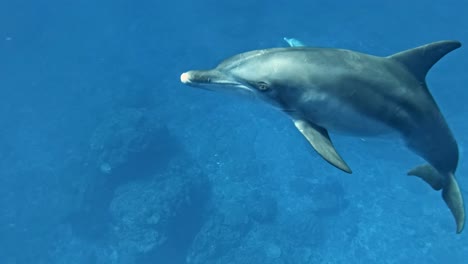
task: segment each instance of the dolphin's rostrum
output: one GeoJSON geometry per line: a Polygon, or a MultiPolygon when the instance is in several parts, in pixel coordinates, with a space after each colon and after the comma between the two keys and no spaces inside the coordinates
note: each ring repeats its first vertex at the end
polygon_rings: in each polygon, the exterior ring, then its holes
{"type": "Polygon", "coordinates": [[[250,91],[265,101],[281,109],[291,117],[298,130],[302,133],[319,155],[332,165],[350,174],[351,169],[335,149],[327,131],[344,133],[362,137],[395,134],[401,137],[409,148],[428,162],[411,170],[408,174],[418,176],[429,184],[434,190],[442,190],[442,196],[455,218],[457,234],[462,231],[465,223],[465,213],[462,196],[458,184],[454,175],[458,164],[458,146],[445,120],[427,87],[425,79],[427,73],[434,64],[445,55],[462,45],[457,41],[439,41],[395,54],[387,57],[379,57],[343,49],[303,47],[276,48],[252,51],[236,55],[224,61],[211,70],[185,72],[181,76],[181,80],[184,84],[202,87],[211,90],[237,89],[250,91]]]}

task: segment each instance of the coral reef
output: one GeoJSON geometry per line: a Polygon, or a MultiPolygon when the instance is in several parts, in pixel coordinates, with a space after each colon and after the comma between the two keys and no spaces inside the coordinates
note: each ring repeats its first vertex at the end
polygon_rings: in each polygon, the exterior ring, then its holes
{"type": "Polygon", "coordinates": [[[184,254],[200,227],[205,216],[207,202],[209,201],[210,187],[206,178],[200,170],[190,165],[182,166],[180,159],[178,165],[171,167],[162,175],[158,175],[150,180],[129,183],[118,188],[112,201],[109,209],[113,219],[111,235],[111,240],[118,257],[122,257],[125,261],[116,263],[127,263],[130,256],[139,259],[152,257],[156,260],[165,261],[169,263],[180,263],[180,258],[184,258],[184,254]]]}

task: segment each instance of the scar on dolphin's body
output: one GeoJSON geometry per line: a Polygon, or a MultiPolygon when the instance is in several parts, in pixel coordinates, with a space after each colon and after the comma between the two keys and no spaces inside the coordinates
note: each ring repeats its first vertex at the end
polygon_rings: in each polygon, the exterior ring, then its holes
{"type": "Polygon", "coordinates": [[[427,163],[411,169],[407,174],[421,178],[435,190],[442,190],[442,197],[455,219],[457,233],[461,233],[465,223],[465,210],[462,195],[455,176],[459,157],[458,145],[426,84],[426,76],[431,67],[445,55],[461,46],[461,42],[449,40],[435,42],[384,57],[380,57],[344,49],[306,47],[299,40],[283,38],[292,47],[255,50],[239,54],[225,60],[212,70],[194,70],[183,73],[180,78],[182,83],[215,91],[231,90],[248,91],[275,107],[281,110],[291,118],[294,124],[320,156],[329,163],[344,172],[351,173],[351,169],[334,147],[328,131],[348,134],[359,137],[379,136],[388,134],[399,136],[410,150],[424,159],[427,163]]]}

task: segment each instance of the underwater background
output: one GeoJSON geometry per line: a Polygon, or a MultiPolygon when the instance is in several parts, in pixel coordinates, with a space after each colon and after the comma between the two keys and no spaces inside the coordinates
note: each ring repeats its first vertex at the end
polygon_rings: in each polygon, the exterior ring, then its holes
{"type": "MultiPolygon", "coordinates": [[[[227,57],[248,50],[287,46],[282,37],[294,37],[311,46],[344,48],[384,56],[438,40],[455,39],[468,44],[468,1],[439,1],[343,1],[333,0],[293,1],[289,0],[199,1],[122,0],[38,1],[0,1],[0,264],[57,263],[123,264],[142,263],[180,264],[249,263],[293,264],[310,263],[468,263],[468,232],[456,235],[452,216],[438,193],[419,179],[406,176],[406,171],[423,162],[402,145],[380,139],[365,139],[332,135],[335,145],[355,173],[348,175],[332,167],[317,155],[285,115],[257,101],[190,88],[180,83],[179,76],[185,70],[211,68],[227,57]]],[[[468,73],[468,48],[462,46],[435,65],[428,75],[428,85],[458,141],[461,153],[457,175],[460,186],[468,197],[468,160],[464,152],[468,143],[468,73]]]]}

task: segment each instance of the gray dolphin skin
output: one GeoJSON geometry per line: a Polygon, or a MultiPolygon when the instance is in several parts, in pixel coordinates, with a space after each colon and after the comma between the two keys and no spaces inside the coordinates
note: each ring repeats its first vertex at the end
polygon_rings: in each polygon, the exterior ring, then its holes
{"type": "Polygon", "coordinates": [[[342,133],[359,137],[388,135],[395,135],[403,139],[407,147],[428,162],[409,171],[408,175],[417,176],[426,182],[436,191],[442,190],[442,197],[455,218],[457,234],[463,230],[465,221],[465,212],[462,195],[455,177],[459,156],[457,143],[437,105],[426,85],[426,75],[432,66],[446,54],[460,47],[461,43],[457,41],[439,41],[384,57],[380,57],[343,49],[304,47],[275,48],[251,51],[236,55],[221,62],[216,68],[209,70],[194,70],[183,73],[180,77],[182,83],[215,91],[233,90],[247,91],[275,107],[280,109],[292,119],[294,124],[320,156],[332,165],[350,174],[352,170],[338,153],[329,136],[329,132],[342,133]]]}

